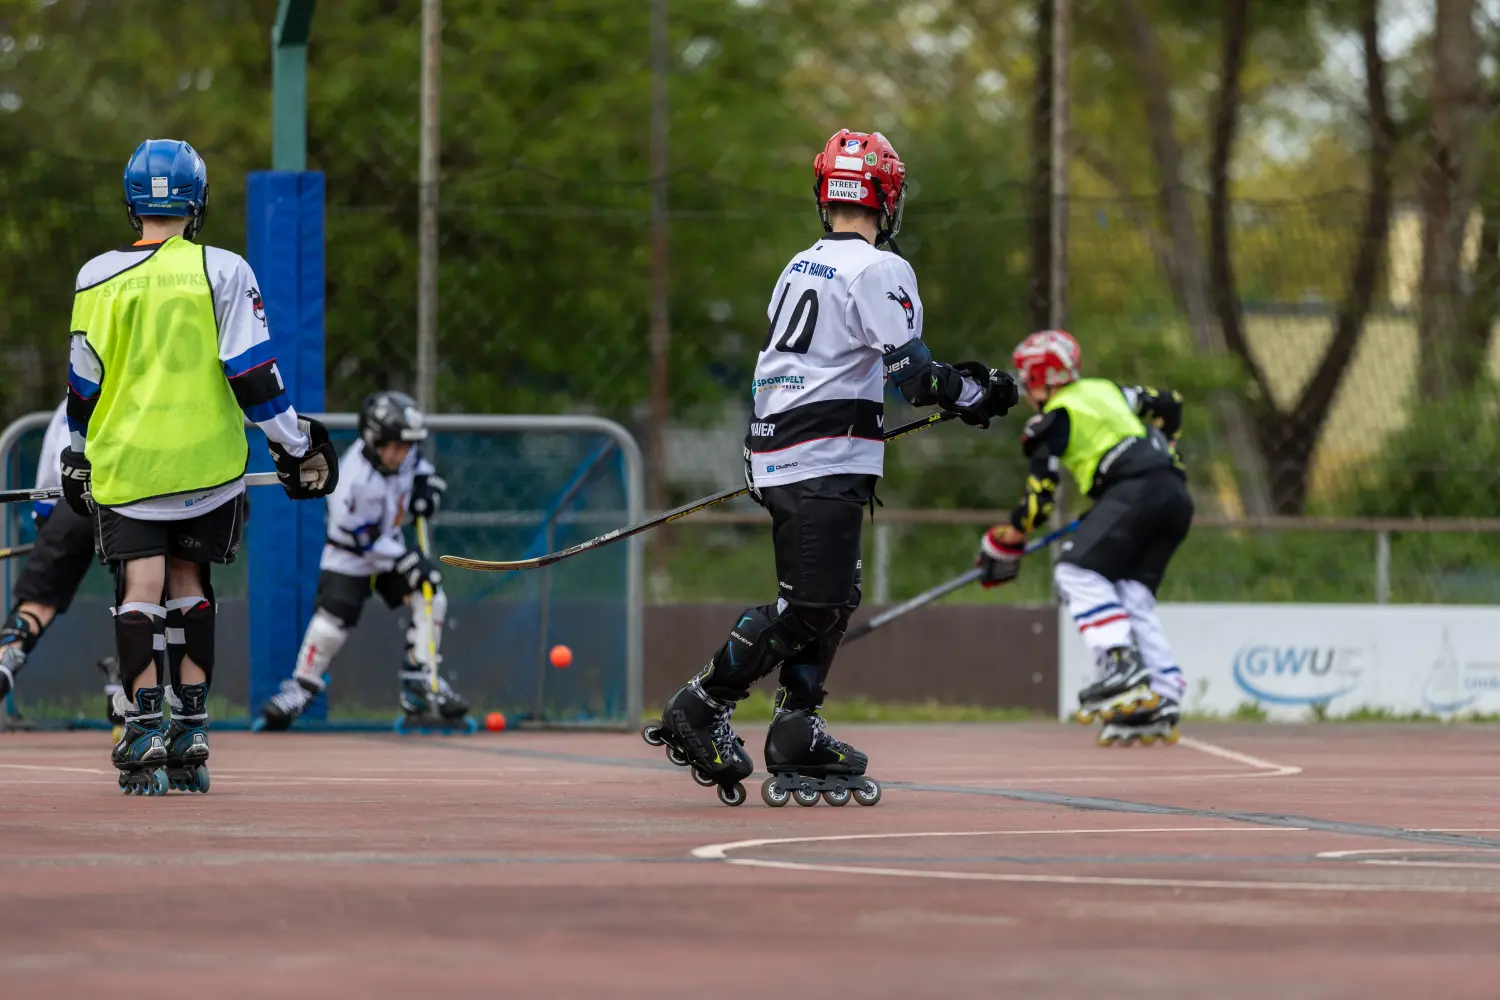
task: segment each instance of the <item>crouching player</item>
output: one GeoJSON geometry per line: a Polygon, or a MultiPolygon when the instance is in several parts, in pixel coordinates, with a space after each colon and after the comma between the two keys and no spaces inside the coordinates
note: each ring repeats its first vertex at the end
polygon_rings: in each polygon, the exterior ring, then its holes
{"type": "Polygon", "coordinates": [[[1180,396],[1148,388],[1119,386],[1107,379],[1079,377],[1080,347],[1072,336],[1062,331],[1041,331],[1026,338],[1014,352],[1014,365],[1038,414],[1027,423],[1021,443],[1030,465],[1025,494],[1012,512],[1010,522],[991,529],[982,539],[978,561],[986,587],[1015,579],[1027,534],[1050,515],[1061,468],[1067,468],[1080,490],[1095,501],[1075,536],[1063,542],[1053,580],[1099,668],[1099,678],[1080,693],[1077,721],[1103,720],[1099,744],[1176,741],[1185,681],[1155,611],[1155,598],[1171,557],[1189,532],[1194,508],[1174,446],[1183,419],[1180,396]]]}
{"type": "MultiPolygon", "coordinates": [[[[38,500],[32,510],[38,538],[13,588],[14,605],[0,629],[0,700],[11,692],[31,652],[57,616],[66,612],[95,557],[92,519],[75,513],[67,504],[38,500]]],[[[69,440],[65,401],[59,405],[44,435],[34,486],[37,490],[60,486],[60,457],[69,440]]]]}
{"type": "Polygon", "coordinates": [[[717,787],[721,802],[736,806],[745,800],[742,782],[755,768],[729,723],[735,706],[762,677],[778,672],[777,710],[766,736],[764,802],[781,807],[794,795],[802,805],[855,801],[871,806],[880,798],[879,784],[865,776],[867,755],[830,734],[820,713],[828,675],[860,593],[861,522],[883,469],[884,392],[887,379],[913,406],[938,406],[982,428],[1016,404],[1017,389],[1011,377],[974,361],[954,366],[935,361],[922,339],[923,311],[913,268],[895,252],[879,249],[900,231],[906,168],[884,135],[842,130],[815,157],[814,200],[826,234],[783,267],[768,303],[769,328],[754,370],[753,411],[744,453],[748,492],[770,513],[778,589],[775,601],[745,610],[704,669],[668,700],[660,722],[642,730],[647,743],[667,745],[669,759],[691,768],[699,784],[717,787]]]}
{"type": "Polygon", "coordinates": [[[307,629],[294,672],[262,708],[264,730],[286,730],[328,685],[327,671],[359,619],[366,599],[374,591],[393,609],[409,604],[412,621],[400,674],[401,725],[473,728],[468,717],[468,705],[437,672],[442,628],[447,604],[438,568],[420,548],[408,548],[402,527],[406,510],[424,520],[436,513],[445,484],[416,445],[427,438],[425,419],[412,398],[400,392],[380,392],[367,398],[360,409],[359,440],[342,456],[340,484],[329,501],[327,538],[322,557],[315,611],[307,629]]]}
{"type": "Polygon", "coordinates": [[[324,496],[337,484],[337,457],[320,422],[299,417],[291,405],[276,367],[254,273],[238,254],[192,242],[205,219],[208,191],[205,163],[188,143],[170,140],[146,140],[134,152],[124,172],[126,211],[141,240],[88,261],[78,275],[73,311],[67,415],[71,440],[60,459],[63,494],[76,514],[93,518],[98,550],[116,573],[116,606],[113,610],[125,725],[111,756],[123,791],[159,795],[169,786],[208,791],[207,699],[215,660],[215,605],[209,566],[234,561],[240,542],[248,450],[243,421],[248,417],[265,432],[282,486],[292,500],[324,496]],[[164,689],[155,654],[161,634],[176,699],[170,730],[163,723],[164,689]]]}

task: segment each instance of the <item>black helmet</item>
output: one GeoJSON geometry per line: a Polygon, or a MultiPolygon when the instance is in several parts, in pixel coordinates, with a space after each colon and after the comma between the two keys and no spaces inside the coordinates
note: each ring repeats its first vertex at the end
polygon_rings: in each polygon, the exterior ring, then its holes
{"type": "Polygon", "coordinates": [[[394,442],[420,442],[427,438],[425,419],[415,400],[402,392],[384,391],[367,396],[360,408],[359,433],[364,445],[365,456],[373,465],[380,466],[377,450],[381,445],[394,442]]]}

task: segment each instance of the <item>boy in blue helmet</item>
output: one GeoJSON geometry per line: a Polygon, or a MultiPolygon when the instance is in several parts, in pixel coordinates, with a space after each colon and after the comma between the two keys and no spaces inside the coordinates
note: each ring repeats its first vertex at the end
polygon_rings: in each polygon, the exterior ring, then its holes
{"type": "Polygon", "coordinates": [[[209,566],[234,560],[242,532],[247,444],[242,423],[247,416],[265,432],[282,486],[292,500],[327,496],[337,484],[337,458],[323,424],[295,413],[277,370],[255,277],[247,262],[232,252],[193,243],[206,218],[208,183],[203,158],[185,141],[153,139],[139,145],[123,172],[127,215],[141,239],[88,261],[78,275],[73,309],[67,413],[71,441],[60,459],[64,496],[74,511],[93,517],[98,552],[116,569],[115,631],[125,726],[112,754],[123,791],[163,795],[170,784],[187,790],[208,791],[207,697],[215,658],[215,606],[209,566]],[[164,631],[167,669],[176,698],[170,731],[163,724],[164,680],[157,669],[156,637],[164,631]]]}

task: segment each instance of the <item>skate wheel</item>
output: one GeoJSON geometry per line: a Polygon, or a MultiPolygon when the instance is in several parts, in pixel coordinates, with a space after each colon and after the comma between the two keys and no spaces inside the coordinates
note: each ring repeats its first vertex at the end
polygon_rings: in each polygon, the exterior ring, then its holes
{"type": "Polygon", "coordinates": [[[1158,739],[1158,734],[1143,734],[1138,737],[1139,745],[1146,747],[1154,745],[1158,739]]]}
{"type": "Polygon", "coordinates": [[[847,804],[851,797],[851,791],[847,788],[831,788],[823,791],[822,796],[825,803],[832,807],[841,807],[847,804]]]}
{"type": "Polygon", "coordinates": [[[122,792],[129,793],[128,784],[128,774],[124,771],[120,771],[118,774],[118,784],[122,792]]]}
{"type": "Polygon", "coordinates": [[[164,768],[158,768],[149,773],[148,782],[143,794],[153,796],[166,796],[169,786],[168,778],[164,768]]]}
{"type": "Polygon", "coordinates": [[[761,788],[761,796],[764,803],[773,808],[780,808],[785,806],[790,798],[790,792],[777,783],[777,779],[773,776],[763,782],[761,788]]]}
{"type": "Polygon", "coordinates": [[[478,723],[474,718],[470,717],[464,718],[463,733],[469,735],[476,733],[478,729],[478,723]]]}
{"type": "Polygon", "coordinates": [[[1096,739],[1097,746],[1105,748],[1112,747],[1116,741],[1115,737],[1111,736],[1106,736],[1101,733],[1096,739]]]}
{"type": "Polygon", "coordinates": [[[1086,725],[1091,724],[1094,720],[1094,713],[1080,709],[1073,714],[1072,718],[1075,723],[1086,725]]]}
{"type": "Polygon", "coordinates": [[[1161,742],[1165,745],[1176,745],[1180,739],[1180,734],[1175,727],[1161,737],[1161,742]]]}
{"type": "Polygon", "coordinates": [[[395,719],[393,726],[394,733],[405,735],[412,731],[409,726],[405,716],[400,716],[395,719]]]}
{"type": "Polygon", "coordinates": [[[727,806],[736,807],[741,805],[745,802],[747,797],[743,784],[736,781],[733,785],[720,785],[717,792],[719,800],[727,806]]]}
{"type": "Polygon", "coordinates": [[[716,784],[716,780],[701,769],[693,768],[692,773],[693,780],[701,787],[710,787],[716,784]]]}
{"type": "Polygon", "coordinates": [[[875,805],[881,800],[882,792],[880,785],[872,779],[865,778],[858,787],[853,790],[853,797],[860,806],[870,807],[875,805]]]}
{"type": "Polygon", "coordinates": [[[250,732],[260,732],[267,730],[267,725],[265,717],[261,716],[252,720],[250,727],[250,732]]]}
{"type": "Polygon", "coordinates": [[[798,787],[792,791],[792,796],[799,806],[806,807],[811,807],[817,804],[821,796],[818,790],[814,788],[804,787],[798,787]]]}
{"type": "Polygon", "coordinates": [[[199,765],[193,770],[194,780],[194,790],[200,793],[206,794],[210,788],[210,775],[207,767],[203,765],[199,765]]]}
{"type": "Polygon", "coordinates": [[[660,722],[646,723],[640,730],[640,735],[645,743],[652,746],[662,746],[666,742],[662,739],[660,722]]]}
{"type": "Polygon", "coordinates": [[[677,766],[686,767],[689,765],[689,760],[685,752],[674,746],[668,745],[666,751],[667,759],[677,766]]]}

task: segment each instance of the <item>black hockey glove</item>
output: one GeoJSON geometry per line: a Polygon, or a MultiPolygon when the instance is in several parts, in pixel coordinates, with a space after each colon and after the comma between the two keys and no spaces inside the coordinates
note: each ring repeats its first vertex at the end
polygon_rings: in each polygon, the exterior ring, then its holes
{"type": "Polygon", "coordinates": [[[1024,539],[1017,541],[1015,531],[1008,528],[993,528],[983,536],[975,564],[981,571],[980,583],[986,589],[1013,581],[1019,574],[1021,557],[1025,554],[1024,539]]]}
{"type": "Polygon", "coordinates": [[[394,568],[396,573],[404,578],[410,592],[418,592],[424,582],[430,583],[435,590],[441,583],[441,573],[435,564],[419,550],[411,548],[397,562],[394,568]]]}
{"type": "Polygon", "coordinates": [[[268,441],[278,477],[288,497],[294,501],[326,497],[334,491],[338,482],[338,457],[329,439],[326,426],[312,418],[298,417],[299,429],[310,439],[307,451],[300,457],[291,456],[278,442],[268,441]]]}
{"type": "Polygon", "coordinates": [[[765,507],[764,499],[759,488],[755,485],[753,473],[753,454],[747,445],[743,446],[744,472],[745,484],[751,499],[760,506],[765,507]]]}
{"type": "Polygon", "coordinates": [[[85,456],[70,447],[62,451],[60,460],[62,488],[64,498],[71,509],[81,517],[92,517],[95,511],[91,490],[91,464],[85,456]]]}
{"type": "Polygon", "coordinates": [[[972,361],[955,365],[953,369],[978,384],[983,393],[976,403],[967,407],[958,407],[955,411],[965,423],[987,430],[991,418],[1003,417],[1019,401],[1019,389],[1010,374],[989,367],[980,362],[972,361]]]}
{"type": "Polygon", "coordinates": [[[431,519],[439,509],[442,494],[446,489],[446,481],[436,474],[415,476],[414,480],[409,511],[415,516],[431,519]]]}

